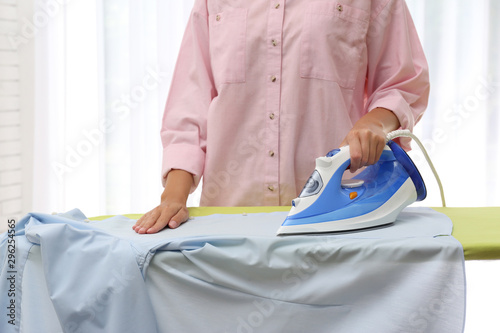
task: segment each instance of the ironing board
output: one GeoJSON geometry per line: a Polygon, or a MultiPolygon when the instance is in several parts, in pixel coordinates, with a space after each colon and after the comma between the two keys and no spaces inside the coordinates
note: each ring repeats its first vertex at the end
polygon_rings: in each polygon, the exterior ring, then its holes
{"type": "Polygon", "coordinates": [[[275,237],[275,232],[285,217],[289,207],[250,207],[228,208],[190,208],[194,220],[180,228],[144,237],[133,232],[132,225],[142,215],[103,217],[88,219],[78,209],[58,214],[31,213],[17,223],[16,256],[16,273],[2,271],[2,289],[15,281],[16,299],[5,294],[0,300],[4,308],[14,300],[17,306],[13,315],[19,324],[15,326],[0,322],[0,332],[115,332],[132,331],[163,332],[260,332],[305,332],[367,332],[374,327],[383,332],[422,331],[439,333],[460,331],[465,318],[465,279],[462,247],[455,238],[449,236],[453,227],[451,221],[429,208],[408,208],[393,227],[366,230],[355,234],[282,237],[275,237]]]}
{"type": "MultiPolygon", "coordinates": [[[[433,208],[434,210],[446,214],[453,222],[453,231],[452,235],[463,245],[465,260],[496,260],[500,259],[500,207],[457,207],[433,208]]],[[[189,207],[190,216],[205,216],[215,214],[230,214],[253,213],[283,211],[289,211],[291,207],[283,206],[270,206],[266,207],[189,207]]],[[[127,214],[124,216],[134,219],[140,218],[143,214],[127,214]]],[[[98,216],[90,219],[95,220],[103,220],[111,216],[98,216]]]]}

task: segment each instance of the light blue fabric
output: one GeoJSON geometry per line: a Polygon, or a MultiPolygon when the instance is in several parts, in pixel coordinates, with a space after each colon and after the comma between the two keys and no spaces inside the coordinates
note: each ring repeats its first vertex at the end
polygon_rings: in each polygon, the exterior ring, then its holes
{"type": "MultiPolygon", "coordinates": [[[[17,237],[18,251],[16,255],[19,261],[17,271],[16,290],[20,292],[17,301],[16,325],[12,325],[3,320],[0,324],[0,332],[18,332],[22,320],[21,297],[30,298],[29,294],[23,293],[22,284],[23,272],[30,246],[39,245],[44,272],[50,297],[61,327],[64,332],[157,332],[156,319],[137,260],[143,254],[138,252],[130,242],[110,235],[83,222],[86,218],[78,209],[63,215],[29,214],[17,224],[17,237]]],[[[5,286],[6,274],[5,259],[3,262],[1,281],[5,286]]],[[[3,254],[5,250],[5,239],[3,236],[0,245],[3,254]]],[[[8,300],[2,292],[2,309],[8,300]]],[[[39,332],[46,331],[40,327],[39,332]]]]}
{"type": "MultiPolygon", "coordinates": [[[[275,233],[286,216],[284,212],[241,215],[216,215],[197,217],[175,230],[166,230],[154,235],[138,235],[132,230],[133,220],[120,216],[97,222],[84,223],[85,216],[77,210],[61,215],[30,214],[18,223],[19,270],[17,285],[23,309],[18,309],[17,320],[27,333],[34,327],[47,327],[58,321],[63,332],[266,332],[460,332],[463,328],[465,313],[465,280],[462,247],[451,235],[452,223],[446,216],[426,208],[406,208],[393,225],[363,231],[325,235],[276,237],[275,233]],[[21,262],[27,263],[26,277],[21,262]],[[46,296],[42,286],[47,285],[46,296]]],[[[12,326],[2,321],[0,325],[0,332],[20,332],[12,326]]],[[[2,258],[2,291],[6,280],[5,258],[2,258]]],[[[5,233],[0,241],[2,255],[5,248],[5,233]]],[[[0,298],[3,309],[7,298],[3,291],[0,298]]]]}

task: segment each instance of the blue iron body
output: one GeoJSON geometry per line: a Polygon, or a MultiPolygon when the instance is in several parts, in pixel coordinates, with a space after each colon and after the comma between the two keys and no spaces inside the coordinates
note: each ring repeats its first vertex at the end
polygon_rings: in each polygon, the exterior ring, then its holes
{"type": "Polygon", "coordinates": [[[386,146],[379,160],[376,164],[366,167],[361,173],[349,180],[343,180],[344,173],[350,164],[350,156],[348,146],[333,150],[324,157],[316,159],[316,168],[298,198],[292,200],[292,209],[284,222],[278,231],[278,235],[343,231],[366,228],[394,222],[402,209],[415,201],[423,200],[426,196],[426,189],[422,178],[416,167],[404,150],[393,141],[389,141],[386,146]]]}

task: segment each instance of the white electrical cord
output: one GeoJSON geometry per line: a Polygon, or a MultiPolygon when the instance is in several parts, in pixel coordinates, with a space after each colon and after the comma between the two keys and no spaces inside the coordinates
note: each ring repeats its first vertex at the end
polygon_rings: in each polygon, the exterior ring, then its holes
{"type": "Polygon", "coordinates": [[[418,138],[409,130],[397,130],[391,132],[387,134],[386,141],[392,140],[398,137],[408,137],[414,139],[420,148],[430,167],[435,177],[439,187],[441,196],[442,204],[443,207],[446,207],[446,205],[443,187],[439,177],[429,156],[425,148],[418,138]]]}

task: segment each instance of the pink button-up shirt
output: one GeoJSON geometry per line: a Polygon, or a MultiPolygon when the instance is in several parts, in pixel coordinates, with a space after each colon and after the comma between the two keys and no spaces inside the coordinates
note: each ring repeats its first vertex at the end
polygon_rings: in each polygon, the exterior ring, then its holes
{"type": "Polygon", "coordinates": [[[195,4],[185,33],[165,110],[161,133],[163,148],[163,178],[172,169],[183,169],[195,175],[195,187],[203,175],[202,206],[287,205],[298,194],[313,170],[315,158],[338,146],[356,121],[372,109],[380,107],[392,110],[398,117],[402,127],[411,129],[422,115],[427,104],[429,89],[427,62],[404,0],[328,0],[320,1],[298,0],[197,0],[195,4]]]}

